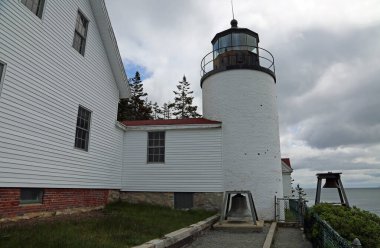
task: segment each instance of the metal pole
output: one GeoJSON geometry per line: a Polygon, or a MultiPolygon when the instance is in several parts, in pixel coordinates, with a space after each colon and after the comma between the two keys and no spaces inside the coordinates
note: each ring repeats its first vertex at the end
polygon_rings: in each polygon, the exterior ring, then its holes
{"type": "Polygon", "coordinates": [[[250,191],[246,194],[248,194],[248,200],[249,198],[251,212],[252,218],[254,225],[257,225],[256,219],[257,221],[257,216],[255,212],[256,212],[255,209],[253,198],[251,193],[250,191]]]}
{"type": "Polygon", "coordinates": [[[315,201],[315,205],[319,204],[320,202],[321,186],[321,181],[322,179],[318,177],[317,188],[315,201]]]}
{"type": "Polygon", "coordinates": [[[338,179],[340,189],[341,189],[343,196],[343,197],[345,201],[345,203],[347,207],[350,207],[347,196],[346,195],[344,188],[340,179],[340,176],[338,179]]]}
{"type": "Polygon", "coordinates": [[[222,208],[220,221],[223,222],[221,221],[225,220],[226,210],[227,200],[228,194],[226,191],[224,194],[224,198],[222,208]]]}
{"type": "Polygon", "coordinates": [[[275,212],[274,210],[275,216],[275,221],[277,221],[277,198],[275,194],[274,199],[274,206],[275,210],[274,208],[275,212]]]}

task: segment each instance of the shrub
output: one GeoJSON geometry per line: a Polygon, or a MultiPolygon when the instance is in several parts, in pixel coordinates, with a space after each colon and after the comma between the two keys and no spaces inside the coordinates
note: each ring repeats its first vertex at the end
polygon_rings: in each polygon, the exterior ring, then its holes
{"type": "MultiPolygon", "coordinates": [[[[351,242],[355,238],[359,238],[363,247],[371,247],[380,248],[380,217],[375,214],[360,209],[356,207],[350,208],[338,205],[326,204],[319,204],[312,207],[309,215],[305,218],[310,219],[311,215],[315,214],[319,215],[321,219],[325,220],[328,224],[344,238],[351,242]]],[[[311,236],[315,238],[318,233],[318,227],[313,227],[311,231],[311,236]]]]}

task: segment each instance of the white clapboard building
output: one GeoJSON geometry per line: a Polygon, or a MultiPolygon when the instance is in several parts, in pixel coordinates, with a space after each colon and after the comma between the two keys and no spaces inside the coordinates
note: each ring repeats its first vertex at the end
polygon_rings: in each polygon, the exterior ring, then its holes
{"type": "Polygon", "coordinates": [[[12,218],[26,218],[37,213],[52,214],[88,210],[100,207],[115,199],[133,202],[145,202],[179,208],[196,208],[217,209],[221,207],[224,192],[242,190],[252,192],[259,218],[269,220],[274,219],[274,197],[283,197],[283,185],[276,97],[276,78],[272,54],[258,47],[259,35],[249,29],[238,28],[236,20],[231,21],[231,28],[217,34],[212,41],[212,51],[202,61],[203,118],[191,119],[126,121],[122,123],[116,122],[119,99],[130,96],[127,80],[111,26],[103,0],[18,0],[0,2],[0,221],[12,218]]]}
{"type": "Polygon", "coordinates": [[[283,189],[283,193],[284,197],[293,197],[294,194],[292,184],[293,178],[292,180],[291,174],[293,171],[292,166],[291,168],[291,163],[289,158],[283,158],[281,159],[282,169],[282,173],[283,189]]]}
{"type": "Polygon", "coordinates": [[[34,212],[97,207],[106,203],[110,189],[120,189],[124,131],[116,126],[118,100],[130,96],[126,76],[105,6],[104,1],[72,0],[68,1],[54,0],[9,0],[0,2],[0,195],[0,218],[19,216],[34,212]]]}

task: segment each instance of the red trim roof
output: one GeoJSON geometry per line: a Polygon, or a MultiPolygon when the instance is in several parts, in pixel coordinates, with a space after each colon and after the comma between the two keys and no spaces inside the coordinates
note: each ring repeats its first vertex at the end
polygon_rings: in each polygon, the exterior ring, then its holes
{"type": "Polygon", "coordinates": [[[210,120],[203,118],[188,118],[186,119],[167,119],[149,120],[145,120],[127,121],[123,121],[122,123],[127,126],[134,126],[153,125],[182,125],[203,124],[219,124],[222,122],[210,120]]]}
{"type": "Polygon", "coordinates": [[[291,168],[291,166],[290,159],[288,158],[281,158],[282,162],[283,162],[291,168]]]}

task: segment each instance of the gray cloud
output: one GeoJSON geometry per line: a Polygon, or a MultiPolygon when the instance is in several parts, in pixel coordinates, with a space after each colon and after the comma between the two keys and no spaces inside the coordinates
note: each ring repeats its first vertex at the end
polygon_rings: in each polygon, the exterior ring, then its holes
{"type": "Polygon", "coordinates": [[[301,139],[305,140],[308,144],[319,148],[343,146],[353,144],[362,144],[378,142],[380,138],[380,117],[379,113],[380,104],[378,93],[380,89],[379,79],[380,75],[380,61],[377,56],[380,51],[378,44],[380,43],[380,25],[377,26],[353,30],[343,35],[336,35],[326,32],[312,30],[302,35],[302,39],[295,38],[290,49],[284,52],[278,51],[280,57],[291,57],[291,63],[277,63],[278,73],[280,79],[279,88],[279,96],[280,116],[285,125],[302,125],[302,130],[299,134],[301,139]]]}

